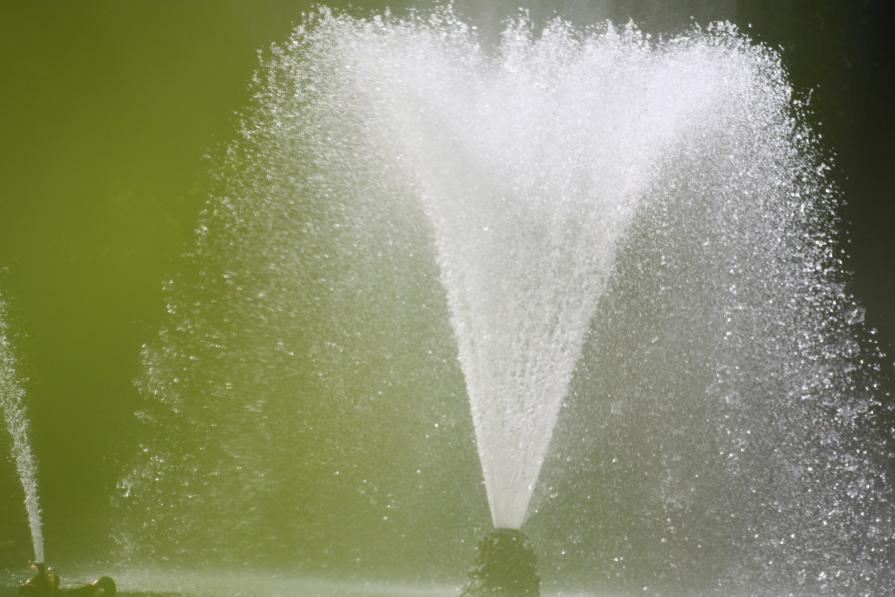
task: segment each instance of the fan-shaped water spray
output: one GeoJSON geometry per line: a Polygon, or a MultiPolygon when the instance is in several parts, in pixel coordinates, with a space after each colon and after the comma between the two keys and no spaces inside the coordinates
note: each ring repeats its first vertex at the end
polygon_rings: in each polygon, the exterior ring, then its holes
{"type": "Polygon", "coordinates": [[[873,441],[878,418],[878,353],[858,320],[834,239],[838,197],[776,53],[723,24],[659,41],[631,27],[576,28],[559,20],[537,33],[523,16],[507,27],[497,47],[483,46],[474,28],[444,9],[426,17],[357,19],[323,12],[309,17],[260,71],[254,107],[220,167],[221,181],[198,230],[193,272],[170,281],[170,324],[144,352],[147,435],[141,463],[122,481],[121,544],[144,557],[196,554],[198,545],[219,545],[216,561],[295,557],[312,570],[348,561],[371,572],[443,558],[425,528],[465,543],[479,518],[476,474],[471,474],[467,401],[494,525],[528,528],[543,552],[544,582],[697,591],[858,591],[884,586],[891,528],[885,445],[873,441]]]}
{"type": "Polygon", "coordinates": [[[15,360],[7,334],[4,304],[0,298],[0,405],[11,440],[12,454],[25,496],[25,506],[33,544],[35,562],[45,562],[44,553],[41,513],[38,495],[37,463],[32,451],[29,436],[29,422],[24,402],[25,394],[16,373],[15,360]]]}
{"type": "Polygon", "coordinates": [[[421,199],[434,227],[442,282],[446,290],[475,425],[477,442],[495,527],[521,527],[561,403],[565,397],[591,318],[613,268],[615,250],[660,164],[684,133],[715,116],[724,97],[743,90],[719,85],[723,59],[713,64],[686,46],[667,52],[656,52],[634,31],[578,35],[565,23],[556,22],[535,41],[526,20],[508,28],[494,56],[480,49],[471,30],[453,21],[441,27],[379,26],[340,36],[333,52],[344,68],[334,70],[332,95],[348,101],[361,120],[379,123],[373,131],[380,158],[421,199]]]}

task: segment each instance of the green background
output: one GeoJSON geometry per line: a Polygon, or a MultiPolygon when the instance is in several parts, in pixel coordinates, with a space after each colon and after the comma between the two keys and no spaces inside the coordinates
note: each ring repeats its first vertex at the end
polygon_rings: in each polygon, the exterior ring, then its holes
{"type": "MultiPolygon", "coordinates": [[[[9,323],[28,397],[34,449],[40,463],[40,485],[50,555],[73,558],[85,538],[102,544],[108,532],[107,501],[136,447],[138,395],[132,381],[140,375],[139,349],[165,322],[161,281],[181,268],[210,185],[208,154],[216,155],[236,133],[239,112],[249,103],[249,82],[258,63],[258,52],[285,38],[310,3],[284,0],[244,1],[225,0],[147,1],[4,2],[0,8],[0,292],[9,304],[9,323]]],[[[551,2],[531,3],[536,20],[556,9],[567,14],[640,21],[646,29],[683,28],[692,12],[700,22],[729,17],[760,41],[779,47],[798,90],[811,91],[816,124],[836,158],[836,175],[847,202],[840,227],[856,294],[888,355],[895,346],[895,235],[895,182],[894,49],[885,2],[817,2],[745,0],[738,2],[551,2]]],[[[12,464],[0,466],[0,537],[27,542],[25,518],[12,464]]],[[[488,10],[459,5],[485,22],[497,21],[510,2],[488,10]]],[[[362,11],[388,3],[357,3],[362,11]]]]}

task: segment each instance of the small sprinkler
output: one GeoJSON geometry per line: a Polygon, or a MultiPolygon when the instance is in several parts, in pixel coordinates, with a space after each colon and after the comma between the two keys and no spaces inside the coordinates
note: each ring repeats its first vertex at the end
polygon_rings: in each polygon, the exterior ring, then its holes
{"type": "Polygon", "coordinates": [[[36,596],[57,595],[59,588],[59,578],[53,569],[49,568],[45,563],[32,562],[31,567],[35,574],[24,583],[20,588],[19,595],[26,596],[36,596]]]}
{"type": "Polygon", "coordinates": [[[540,597],[540,580],[536,570],[536,558],[534,550],[526,536],[520,530],[510,529],[494,529],[487,534],[479,544],[475,564],[469,571],[469,579],[460,597],[540,597]]]}
{"type": "Polygon", "coordinates": [[[74,588],[60,588],[60,579],[57,573],[44,563],[32,563],[31,567],[35,571],[35,575],[28,579],[19,589],[18,595],[28,597],[47,597],[59,595],[74,595],[98,597],[112,597],[116,595],[116,585],[110,577],[104,576],[89,584],[74,588]]]}

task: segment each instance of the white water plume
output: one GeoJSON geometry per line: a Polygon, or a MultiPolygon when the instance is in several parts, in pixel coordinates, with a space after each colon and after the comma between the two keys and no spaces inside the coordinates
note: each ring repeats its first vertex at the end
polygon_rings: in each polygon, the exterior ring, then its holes
{"type": "Polygon", "coordinates": [[[481,463],[493,525],[526,528],[557,587],[598,586],[613,594],[652,590],[677,594],[876,594],[891,583],[891,494],[879,397],[880,355],[860,322],[836,241],[839,199],[825,159],[776,51],[755,43],[727,23],[654,40],[632,27],[575,27],[559,20],[536,32],[524,15],[509,24],[496,46],[484,46],[476,29],[444,8],[429,15],[356,17],[316,12],[264,61],[238,138],[224,154],[187,271],[167,284],[168,322],[145,350],[140,462],[120,483],[125,514],[117,538],[136,561],[204,558],[206,545],[223,546],[208,556],[211,562],[301,565],[328,573],[435,575],[464,568],[484,514],[476,455],[481,463]]]}
{"type": "Polygon", "coordinates": [[[25,504],[33,545],[35,562],[45,563],[44,554],[41,513],[38,495],[37,462],[32,451],[29,438],[29,422],[24,402],[25,393],[16,375],[15,361],[6,328],[4,306],[0,299],[0,409],[3,413],[5,423],[12,441],[12,454],[25,496],[25,504]]]}
{"type": "Polygon", "coordinates": [[[722,30],[710,35],[699,34],[656,45],[631,26],[620,31],[610,25],[582,32],[557,19],[536,37],[524,16],[506,28],[498,48],[488,51],[479,45],[475,30],[444,11],[427,20],[358,22],[325,18],[310,36],[312,62],[320,59],[331,70],[315,87],[325,90],[312,109],[324,122],[362,120],[360,131],[377,151],[371,156],[421,200],[434,228],[441,279],[447,293],[476,432],[476,439],[495,527],[520,528],[595,308],[613,271],[616,249],[664,160],[673,159],[676,144],[695,130],[713,136],[713,127],[731,126],[727,115],[738,108],[754,111],[752,85],[763,63],[722,30]]]}

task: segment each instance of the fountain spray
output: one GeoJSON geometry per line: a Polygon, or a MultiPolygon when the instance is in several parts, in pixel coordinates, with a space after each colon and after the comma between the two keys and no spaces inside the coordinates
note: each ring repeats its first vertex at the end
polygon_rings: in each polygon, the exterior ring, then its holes
{"type": "Polygon", "coordinates": [[[8,431],[12,441],[12,452],[19,478],[24,492],[25,504],[36,562],[44,562],[44,554],[41,513],[38,495],[37,472],[37,463],[33,453],[29,439],[29,422],[24,403],[25,393],[16,375],[15,361],[10,343],[7,337],[3,303],[0,299],[0,405],[8,431]]]}
{"type": "MultiPolygon", "coordinates": [[[[127,514],[120,530],[145,556],[187,554],[198,545],[221,544],[220,558],[278,558],[285,545],[329,565],[331,554],[304,552],[308,537],[331,527],[334,538],[347,517],[381,528],[380,511],[368,507],[366,466],[405,509],[407,529],[439,524],[430,506],[467,463],[446,446],[461,445],[450,433],[417,434],[420,425],[465,417],[453,358],[460,361],[494,528],[522,528],[540,483],[544,550],[549,568],[574,534],[582,542],[560,566],[571,581],[600,584],[610,577],[634,592],[648,579],[662,579],[662,592],[881,594],[891,584],[891,482],[885,471],[889,449],[875,435],[884,428],[878,379],[884,361],[864,347],[863,313],[850,296],[839,243],[839,199],[822,146],[807,124],[815,119],[794,90],[779,53],[724,22],[655,39],[633,27],[554,21],[542,30],[525,18],[506,27],[494,44],[446,8],[429,16],[355,18],[322,10],[305,21],[262,67],[239,136],[228,150],[197,235],[191,268],[166,290],[170,320],[143,353],[143,392],[151,442],[121,483],[127,514]],[[405,480],[412,445],[416,462],[441,466],[442,474],[405,480]],[[277,553],[267,553],[245,529],[276,529],[277,553]],[[295,524],[282,529],[280,495],[297,493],[295,524]],[[253,464],[222,474],[218,455],[253,464]],[[393,453],[366,456],[386,433],[393,453]],[[319,480],[321,492],[308,492],[308,480],[319,480]],[[317,440],[332,425],[333,442],[317,440]]],[[[405,563],[431,559],[404,540],[405,563]]],[[[345,532],[344,554],[367,548],[345,532]]],[[[390,536],[400,537],[398,517],[388,517],[390,536]]],[[[471,498],[480,489],[471,483],[457,492],[471,498]]],[[[468,594],[485,582],[478,571],[468,594]]]]}
{"type": "Polygon", "coordinates": [[[34,552],[33,575],[20,587],[19,595],[41,597],[61,594],[111,596],[116,594],[116,587],[111,578],[105,576],[83,587],[71,589],[60,589],[60,579],[53,569],[47,566],[45,559],[41,512],[38,496],[37,465],[29,439],[29,424],[24,403],[25,393],[15,373],[15,362],[7,335],[2,302],[0,300],[0,405],[6,425],[12,440],[12,451],[17,470],[25,495],[25,501],[34,552]]]}

